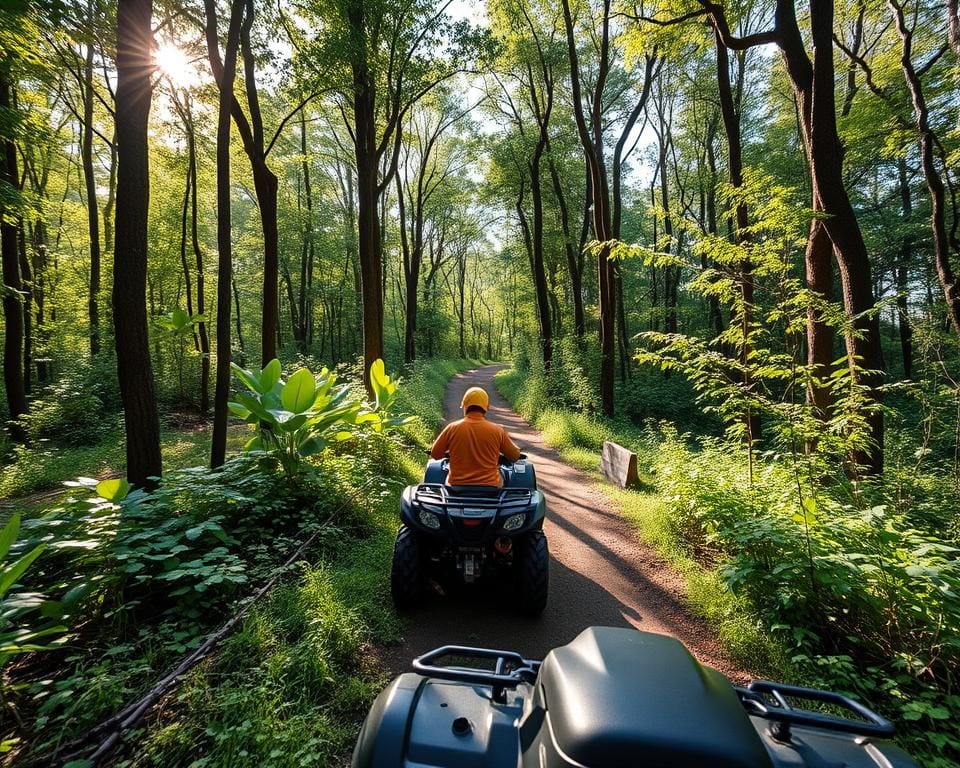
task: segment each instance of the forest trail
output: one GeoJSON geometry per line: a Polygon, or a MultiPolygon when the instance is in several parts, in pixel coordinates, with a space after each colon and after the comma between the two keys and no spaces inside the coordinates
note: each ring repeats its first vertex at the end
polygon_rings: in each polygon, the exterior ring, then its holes
{"type": "Polygon", "coordinates": [[[431,596],[424,605],[408,615],[408,628],[400,645],[387,649],[387,660],[394,673],[408,671],[411,658],[444,644],[483,646],[518,651],[528,658],[542,658],[553,647],[566,643],[590,625],[632,627],[675,636],[685,644],[698,659],[737,681],[749,680],[749,675],[725,659],[715,637],[701,618],[692,615],[684,603],[684,579],[655,552],[642,542],[590,476],[564,463],[557,452],[547,445],[541,433],[516,413],[494,387],[493,377],[502,366],[492,365],[457,374],[448,384],[444,405],[447,421],[459,418],[461,397],[469,386],[483,386],[490,395],[490,419],[504,426],[536,467],[538,483],[547,498],[548,512],[545,528],[551,554],[549,599],[543,615],[533,619],[519,615],[508,603],[510,595],[494,591],[445,597],[431,596]]]}

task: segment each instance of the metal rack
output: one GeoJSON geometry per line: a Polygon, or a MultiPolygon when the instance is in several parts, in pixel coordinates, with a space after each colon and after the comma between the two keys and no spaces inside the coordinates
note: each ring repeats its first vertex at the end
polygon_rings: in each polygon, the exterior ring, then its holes
{"type": "Polygon", "coordinates": [[[863,736],[892,737],[895,730],[892,723],[858,702],[838,693],[765,681],[753,681],[746,688],[734,687],[748,713],[771,721],[770,734],[778,741],[789,743],[791,736],[791,726],[804,726],[863,736]],[[832,706],[849,712],[862,719],[851,719],[794,707],[790,704],[788,699],[803,700],[832,706]]]}
{"type": "Polygon", "coordinates": [[[498,508],[504,510],[516,509],[519,511],[527,508],[532,498],[533,490],[521,488],[496,488],[491,486],[489,491],[470,487],[458,488],[439,483],[420,483],[415,489],[412,500],[419,504],[444,508],[482,508],[487,509],[498,508]]]}
{"type": "Polygon", "coordinates": [[[536,680],[541,661],[525,659],[517,652],[463,646],[449,645],[433,650],[415,659],[412,664],[413,670],[425,677],[492,687],[492,697],[495,702],[501,703],[505,702],[505,691],[523,683],[532,683],[536,680]],[[437,663],[442,659],[450,656],[494,662],[493,670],[454,666],[448,666],[437,663]]]}

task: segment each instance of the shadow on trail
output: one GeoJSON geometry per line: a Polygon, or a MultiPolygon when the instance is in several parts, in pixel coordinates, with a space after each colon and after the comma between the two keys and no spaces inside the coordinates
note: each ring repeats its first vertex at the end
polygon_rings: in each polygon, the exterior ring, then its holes
{"type": "Polygon", "coordinates": [[[451,588],[447,595],[432,594],[419,608],[404,615],[412,625],[429,628],[432,639],[426,640],[418,633],[402,646],[388,649],[389,662],[393,673],[407,671],[412,658],[440,645],[449,644],[481,646],[518,651],[526,657],[541,659],[551,649],[572,639],[584,629],[594,625],[629,627],[642,619],[631,607],[625,605],[598,584],[555,560],[550,561],[550,597],[544,614],[536,618],[520,615],[511,601],[509,589],[502,585],[451,588]]]}

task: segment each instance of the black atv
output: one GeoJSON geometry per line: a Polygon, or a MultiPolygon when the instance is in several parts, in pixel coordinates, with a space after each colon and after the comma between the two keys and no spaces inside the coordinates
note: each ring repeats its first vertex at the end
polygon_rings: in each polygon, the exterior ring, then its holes
{"type": "Polygon", "coordinates": [[[677,639],[624,628],[589,628],[567,645],[552,650],[542,662],[529,660],[513,652],[446,646],[415,660],[414,672],[399,676],[378,697],[364,723],[353,756],[353,768],[650,768],[918,768],[916,763],[888,740],[894,732],[891,724],[862,705],[837,693],[764,682],[736,688],[718,671],[700,665],[677,639]],[[442,665],[444,658],[466,666],[442,665]]]}
{"type": "Polygon", "coordinates": [[[396,538],[391,575],[391,593],[397,609],[408,609],[422,600],[428,579],[457,581],[470,584],[481,580],[507,582],[515,592],[515,602],[521,611],[530,615],[541,614],[547,601],[549,557],[547,539],[542,529],[546,511],[545,499],[537,487],[534,466],[522,455],[515,463],[501,457],[500,468],[503,484],[500,488],[484,486],[450,486],[446,484],[449,462],[447,458],[428,461],[423,483],[406,487],[401,500],[401,525],[396,538]]]}

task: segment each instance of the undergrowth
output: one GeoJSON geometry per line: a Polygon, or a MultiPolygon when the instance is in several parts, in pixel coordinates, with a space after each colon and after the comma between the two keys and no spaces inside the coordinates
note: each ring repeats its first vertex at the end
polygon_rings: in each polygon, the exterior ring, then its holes
{"type": "Polygon", "coordinates": [[[892,448],[884,483],[833,483],[797,502],[797,476],[786,457],[772,454],[755,454],[752,480],[743,445],[713,436],[694,441],[668,424],[612,422],[552,405],[541,377],[513,370],[498,373],[497,386],[571,463],[596,474],[603,440],[617,441],[637,453],[642,487],[624,491],[603,485],[641,537],[665,556],[686,577],[690,606],[709,621],[731,658],[759,675],[838,690],[863,700],[899,724],[899,741],[927,767],[955,766],[960,745],[960,697],[952,691],[960,648],[960,564],[957,559],[954,505],[948,500],[955,492],[932,474],[900,460],[892,448]]]}
{"type": "MultiPolygon", "coordinates": [[[[438,361],[415,366],[400,386],[394,411],[414,417],[392,436],[379,434],[335,444],[295,478],[284,477],[269,454],[240,454],[215,473],[201,466],[167,472],[159,490],[106,499],[94,480],[82,481],[61,503],[25,521],[20,552],[40,540],[48,548],[24,579],[24,585],[55,599],[71,631],[42,656],[15,664],[4,685],[25,724],[19,733],[4,733],[16,745],[5,757],[8,761],[46,752],[85,733],[95,723],[135,699],[227,617],[275,571],[276,566],[312,532],[319,536],[302,561],[254,608],[238,630],[154,709],[150,719],[126,741],[133,746],[117,763],[126,766],[330,765],[344,763],[366,708],[386,680],[374,647],[399,638],[401,625],[388,599],[389,562],[396,530],[399,492],[422,472],[423,452],[442,421],[443,394],[448,378],[473,363],[438,361]]],[[[165,442],[175,461],[206,457],[202,433],[185,433],[165,442]]]]}

